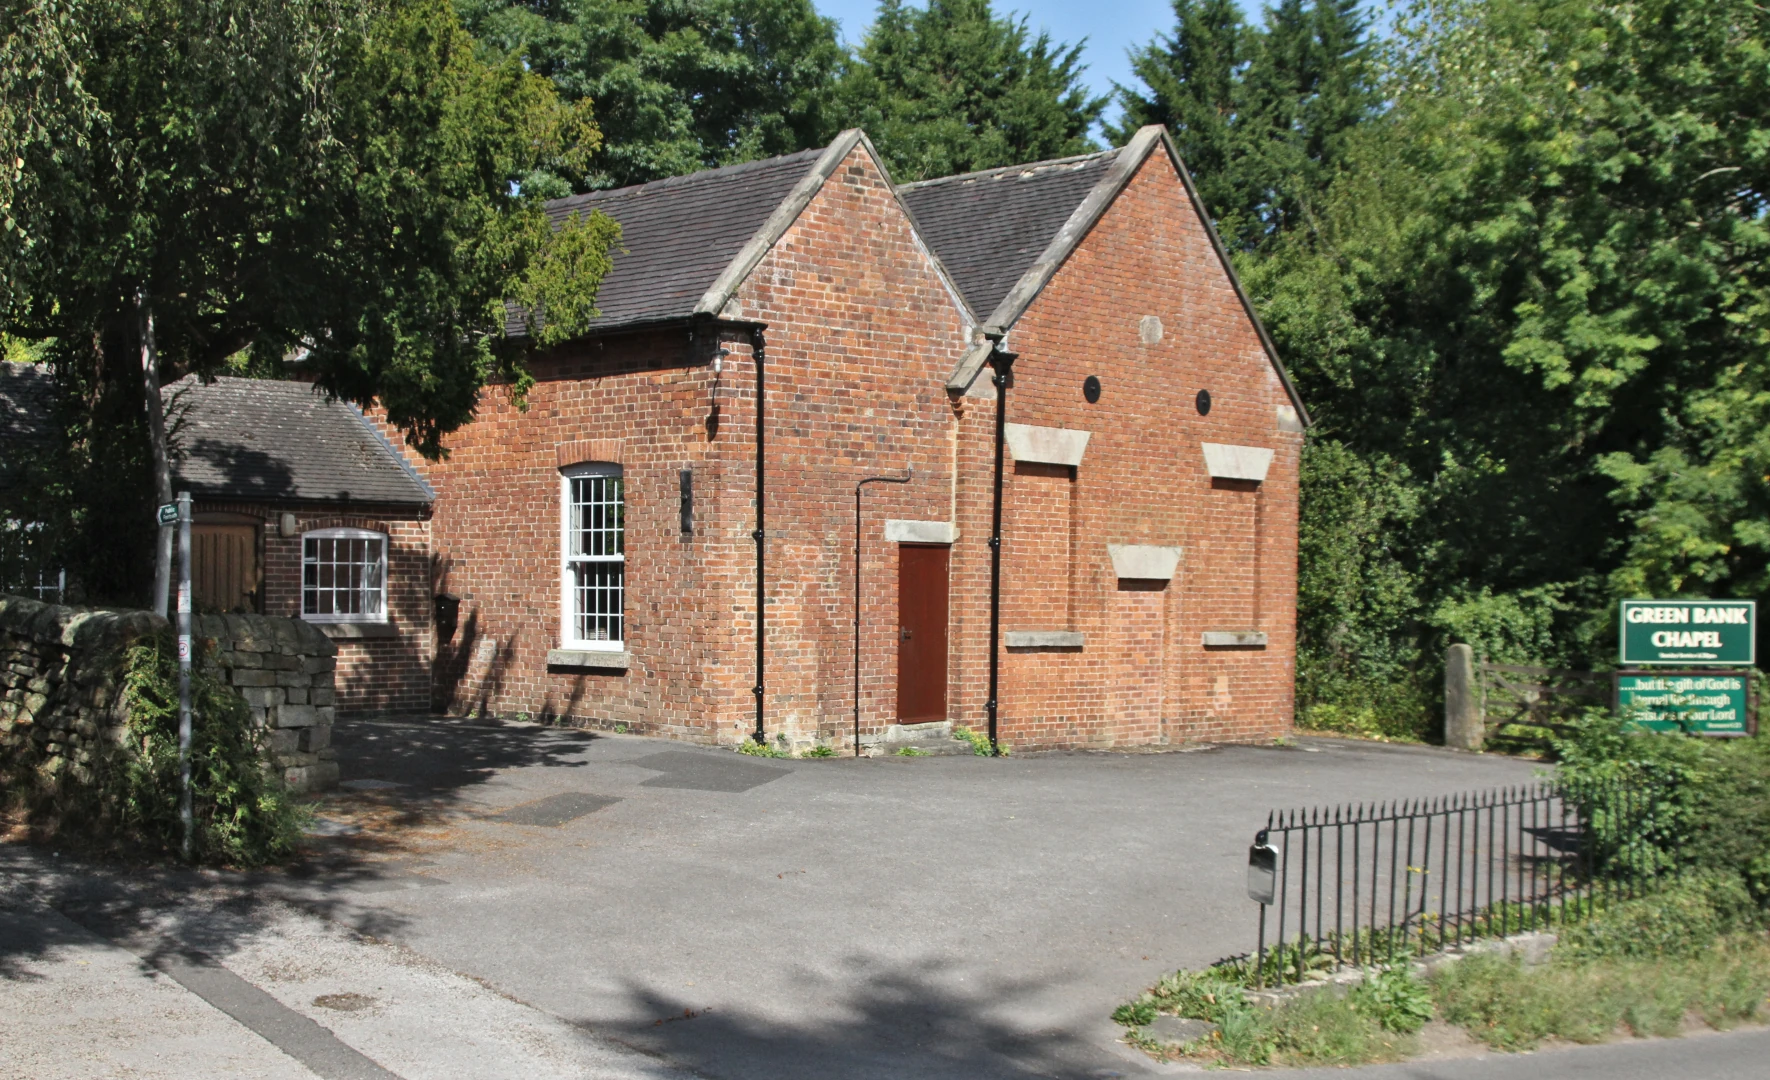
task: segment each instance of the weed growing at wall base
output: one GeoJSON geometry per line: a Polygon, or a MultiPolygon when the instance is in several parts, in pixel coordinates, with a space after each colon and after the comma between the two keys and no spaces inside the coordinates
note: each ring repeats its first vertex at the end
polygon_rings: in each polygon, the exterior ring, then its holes
{"type": "MultiPolygon", "coordinates": [[[[192,790],[196,827],[195,860],[249,867],[278,861],[294,851],[309,812],[265,765],[267,731],[254,726],[246,703],[220,681],[208,663],[200,662],[193,670],[192,790]]],[[[124,689],[129,707],[129,744],[109,782],[120,801],[120,837],[151,851],[176,852],[181,848],[182,826],[179,817],[178,704],[176,651],[169,635],[163,633],[138,642],[127,651],[124,689]]]]}

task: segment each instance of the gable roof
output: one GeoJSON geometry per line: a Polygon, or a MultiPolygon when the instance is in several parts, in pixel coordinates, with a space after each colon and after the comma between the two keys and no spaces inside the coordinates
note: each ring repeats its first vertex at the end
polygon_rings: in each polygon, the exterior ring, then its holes
{"type": "Polygon", "coordinates": [[[1181,180],[1191,206],[1204,226],[1220,265],[1302,422],[1309,425],[1309,414],[1241,282],[1176,146],[1162,125],[1150,125],[1139,130],[1123,148],[1098,154],[905,185],[899,192],[916,213],[935,252],[969,291],[966,298],[982,317],[981,333],[988,339],[971,348],[948,379],[948,390],[962,392],[971,386],[998,342],[1026,311],[1152,153],[1162,147],[1181,180]],[[1005,289],[984,271],[963,271],[959,268],[989,257],[993,250],[1004,264],[1000,277],[1018,266],[1020,273],[1005,289]],[[1078,193],[1083,178],[1092,178],[1092,185],[1078,193]]]}
{"type": "MultiPolygon", "coordinates": [[[[572,196],[547,202],[545,211],[556,226],[575,214],[599,210],[622,225],[621,245],[613,257],[613,270],[603,279],[598,293],[596,329],[688,318],[699,313],[700,302],[740,253],[812,169],[826,151],[815,149],[784,156],[669,178],[635,186],[572,196]]],[[[507,319],[507,334],[520,337],[527,332],[520,311],[512,311],[507,319]]]]}
{"type": "MultiPolygon", "coordinates": [[[[592,334],[632,326],[718,316],[759,262],[790,227],[851,151],[863,146],[893,192],[884,162],[861,129],[842,131],[827,147],[635,185],[548,201],[545,210],[556,226],[576,214],[598,209],[622,225],[621,244],[599,289],[596,305],[601,314],[591,325],[592,334]]],[[[926,252],[960,308],[966,308],[961,292],[932,250],[926,252]]],[[[505,332],[514,338],[527,335],[521,310],[509,308],[505,332]]],[[[914,217],[899,197],[898,203],[914,226],[914,217]]]]}
{"type": "Polygon", "coordinates": [[[1110,150],[1095,154],[940,178],[903,185],[898,190],[930,246],[936,250],[973,311],[987,315],[996,309],[1110,167],[1120,151],[1110,150]]]}
{"type": "Polygon", "coordinates": [[[193,375],[162,389],[172,430],[174,486],[200,498],[257,501],[340,502],[422,507],[432,502],[435,494],[398,452],[351,402],[327,399],[324,393],[304,382],[223,377],[205,385],[193,375]]]}

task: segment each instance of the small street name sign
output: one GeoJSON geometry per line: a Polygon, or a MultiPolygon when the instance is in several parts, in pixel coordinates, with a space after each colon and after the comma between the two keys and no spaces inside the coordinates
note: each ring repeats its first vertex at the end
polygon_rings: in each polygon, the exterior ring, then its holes
{"type": "Polygon", "coordinates": [[[1621,606],[1620,658],[1622,665],[1726,665],[1749,666],[1755,662],[1755,601],[1716,601],[1624,600],[1621,606]]]}
{"type": "Polygon", "coordinates": [[[177,503],[160,504],[157,509],[157,523],[162,526],[176,524],[178,517],[177,503]]]}
{"type": "Polygon", "coordinates": [[[1660,672],[1619,672],[1616,677],[1616,702],[1619,713],[1641,727],[1659,731],[1683,732],[1709,736],[1745,736],[1755,729],[1749,709],[1749,677],[1745,674],[1700,671],[1660,672]]]}

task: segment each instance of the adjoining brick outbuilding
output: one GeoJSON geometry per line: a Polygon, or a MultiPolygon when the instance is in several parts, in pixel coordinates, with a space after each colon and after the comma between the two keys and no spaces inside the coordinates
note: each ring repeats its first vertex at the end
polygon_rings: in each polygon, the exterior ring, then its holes
{"type": "Polygon", "coordinates": [[[534,384],[519,407],[506,386],[490,386],[443,463],[415,463],[437,495],[431,526],[436,590],[461,605],[458,625],[438,628],[434,686],[439,708],[537,716],[727,744],[762,732],[789,745],[869,746],[986,720],[996,415],[990,358],[1011,350],[1003,492],[999,736],[1017,747],[1102,746],[1271,737],[1291,719],[1298,452],[1305,418],[1165,135],[1148,128],[1122,150],[894,188],[865,135],[847,131],[828,148],[552,203],[554,217],[600,209],[623,224],[623,249],[603,284],[594,332],[533,361],[534,384]]]}
{"type": "MultiPolygon", "coordinates": [[[[427,712],[432,696],[433,601],[430,576],[431,491],[378,426],[350,403],[330,398],[307,382],[223,377],[205,381],[190,376],[161,389],[168,420],[173,487],[192,494],[192,600],[198,614],[267,614],[309,621],[338,645],[335,686],[312,692],[290,686],[277,700],[320,710],[323,722],[304,735],[301,752],[321,751],[334,712],[427,712]]],[[[35,364],[0,363],[0,457],[61,453],[52,422],[56,393],[50,368],[35,364]]],[[[45,551],[26,565],[22,581],[0,580],[0,591],[10,588],[59,604],[76,600],[81,592],[45,551]]],[[[30,532],[30,522],[0,522],[0,541],[30,532]]]]}

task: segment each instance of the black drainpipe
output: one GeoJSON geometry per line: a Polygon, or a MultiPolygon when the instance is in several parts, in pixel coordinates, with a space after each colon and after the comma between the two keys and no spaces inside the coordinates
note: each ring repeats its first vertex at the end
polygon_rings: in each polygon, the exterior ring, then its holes
{"type": "Polygon", "coordinates": [[[755,700],[755,728],[751,736],[756,744],[766,746],[765,717],[765,508],[765,357],[766,347],[763,329],[757,327],[750,330],[751,350],[756,369],[756,480],[756,527],[752,534],[756,547],[756,683],[753,689],[755,700]]]}
{"type": "Polygon", "coordinates": [[[992,754],[999,755],[998,734],[998,702],[1000,635],[1000,598],[1002,527],[1003,481],[1007,395],[1010,373],[1016,354],[1002,350],[998,344],[993,348],[989,362],[994,371],[993,382],[996,389],[995,462],[992,534],[989,543],[991,554],[989,694],[987,702],[988,733],[992,754]]]}

